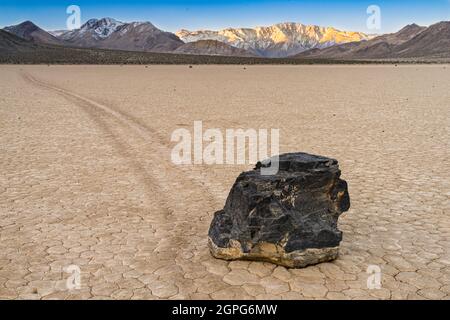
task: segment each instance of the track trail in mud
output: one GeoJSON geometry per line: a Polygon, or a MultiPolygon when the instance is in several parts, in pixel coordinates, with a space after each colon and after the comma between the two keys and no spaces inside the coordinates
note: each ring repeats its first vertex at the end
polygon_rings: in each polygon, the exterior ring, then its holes
{"type": "MultiPolygon", "coordinates": [[[[74,92],[67,90],[39,80],[32,75],[23,73],[23,78],[29,83],[35,86],[62,96],[83,110],[98,127],[109,136],[114,149],[127,161],[134,174],[143,185],[149,196],[158,201],[160,207],[148,214],[154,215],[152,226],[155,231],[154,235],[159,242],[154,251],[170,251],[175,264],[177,259],[183,259],[186,252],[204,256],[207,251],[205,238],[209,221],[214,211],[223,206],[223,187],[211,182],[205,174],[196,175],[189,166],[180,167],[170,163],[170,147],[161,142],[161,138],[156,131],[142,124],[139,120],[103,104],[74,92]],[[195,197],[199,201],[184,201],[195,197]]],[[[178,272],[184,271],[178,268],[178,272]]]]}

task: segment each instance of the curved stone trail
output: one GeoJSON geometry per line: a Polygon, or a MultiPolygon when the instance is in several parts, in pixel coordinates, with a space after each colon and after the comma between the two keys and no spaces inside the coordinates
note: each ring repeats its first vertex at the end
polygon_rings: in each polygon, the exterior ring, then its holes
{"type": "Polygon", "coordinates": [[[392,68],[388,67],[251,67],[244,71],[238,67],[199,67],[195,68],[156,66],[147,69],[135,67],[129,76],[128,67],[42,66],[1,66],[0,82],[0,298],[55,299],[156,299],[160,298],[251,299],[448,299],[450,295],[450,239],[448,165],[448,89],[441,82],[425,90],[426,83],[437,77],[448,79],[439,67],[421,67],[419,79],[415,67],[392,68]],[[272,127],[274,122],[281,127],[282,151],[311,151],[338,158],[352,198],[352,208],[338,221],[344,233],[340,257],[335,261],[297,270],[262,263],[243,261],[227,262],[211,258],[207,248],[206,236],[213,212],[222,208],[229,189],[240,168],[225,169],[219,166],[174,166],[170,160],[170,144],[167,132],[203,116],[208,127],[272,127]],[[63,268],[75,264],[81,269],[81,289],[67,290],[66,281],[70,275],[63,268]],[[379,266],[383,276],[381,289],[369,290],[367,267],[379,266]],[[352,81],[363,104],[347,100],[338,84],[352,81]],[[377,84],[380,94],[374,95],[367,89],[374,73],[383,74],[384,82],[377,84]],[[335,96],[321,98],[314,90],[327,85],[335,96]],[[164,116],[151,113],[165,106],[172,107],[164,116]],[[278,87],[281,73],[286,79],[286,86],[278,87]],[[326,107],[333,108],[334,115],[323,114],[326,107]],[[333,69],[333,82],[328,84],[329,69],[333,69]],[[345,68],[352,68],[352,79],[348,78],[345,68]],[[305,91],[296,90],[292,83],[300,85],[305,91]],[[126,95],[113,93],[119,90],[128,90],[126,95]],[[73,73],[69,83],[65,70],[73,73]],[[202,96],[205,101],[198,102],[194,96],[202,96]],[[432,105],[426,113],[420,108],[432,105]],[[225,107],[209,108],[214,103],[225,107]],[[190,116],[181,113],[188,107],[190,116]],[[412,81],[399,84],[405,77],[412,81]],[[301,116],[292,117],[301,108],[301,116]],[[147,105],[144,99],[154,97],[147,105]],[[329,135],[320,134],[330,129],[329,135]]]}

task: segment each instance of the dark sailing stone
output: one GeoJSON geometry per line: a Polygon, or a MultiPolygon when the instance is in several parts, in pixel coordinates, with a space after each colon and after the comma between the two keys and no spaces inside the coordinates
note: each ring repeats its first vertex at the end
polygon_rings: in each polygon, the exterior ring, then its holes
{"type": "Polygon", "coordinates": [[[209,245],[212,253],[215,257],[228,260],[245,259],[267,261],[290,267],[301,267],[335,259],[338,255],[339,244],[342,239],[342,232],[337,229],[338,216],[350,208],[350,200],[346,182],[340,178],[340,172],[337,160],[304,153],[290,153],[279,155],[279,171],[273,175],[262,175],[260,169],[270,165],[271,159],[258,163],[254,170],[241,173],[234,184],[226,201],[224,209],[215,213],[209,231],[209,245]]]}

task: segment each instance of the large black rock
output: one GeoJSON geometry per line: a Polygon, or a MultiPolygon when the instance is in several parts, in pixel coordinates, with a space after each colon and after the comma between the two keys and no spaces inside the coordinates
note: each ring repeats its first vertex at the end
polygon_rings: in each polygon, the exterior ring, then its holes
{"type": "Polygon", "coordinates": [[[349,209],[350,201],[346,182],[340,178],[340,172],[337,160],[304,153],[290,153],[279,155],[279,172],[273,175],[261,175],[260,168],[269,166],[270,160],[257,164],[254,170],[241,173],[232,187],[223,210],[216,212],[209,230],[209,247],[214,257],[228,260],[245,259],[266,261],[290,267],[301,267],[335,259],[338,255],[338,248],[343,233],[337,229],[337,220],[341,213],[349,209]]]}

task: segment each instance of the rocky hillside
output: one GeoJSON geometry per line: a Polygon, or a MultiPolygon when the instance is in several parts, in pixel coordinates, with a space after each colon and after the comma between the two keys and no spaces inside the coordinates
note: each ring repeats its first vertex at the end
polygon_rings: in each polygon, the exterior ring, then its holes
{"type": "Polygon", "coordinates": [[[44,30],[40,28],[31,21],[26,21],[16,25],[3,28],[6,31],[26,40],[42,44],[53,44],[60,45],[65,44],[61,40],[44,30]]]}
{"type": "Polygon", "coordinates": [[[38,45],[28,40],[19,37],[13,34],[0,29],[0,53],[9,54],[13,54],[19,52],[35,50],[38,45]]]}
{"type": "Polygon", "coordinates": [[[209,55],[232,56],[251,57],[256,56],[248,51],[244,49],[237,48],[216,40],[197,40],[199,41],[191,42],[187,43],[177,48],[173,53],[193,54],[198,55],[209,55]]]}
{"type": "Polygon", "coordinates": [[[395,33],[383,35],[367,41],[344,44],[320,50],[317,49],[304,52],[296,56],[297,58],[332,59],[389,59],[418,58],[427,60],[438,59],[446,59],[450,58],[450,22],[446,21],[434,24],[428,27],[422,27],[415,24],[408,25],[395,33]]]}

